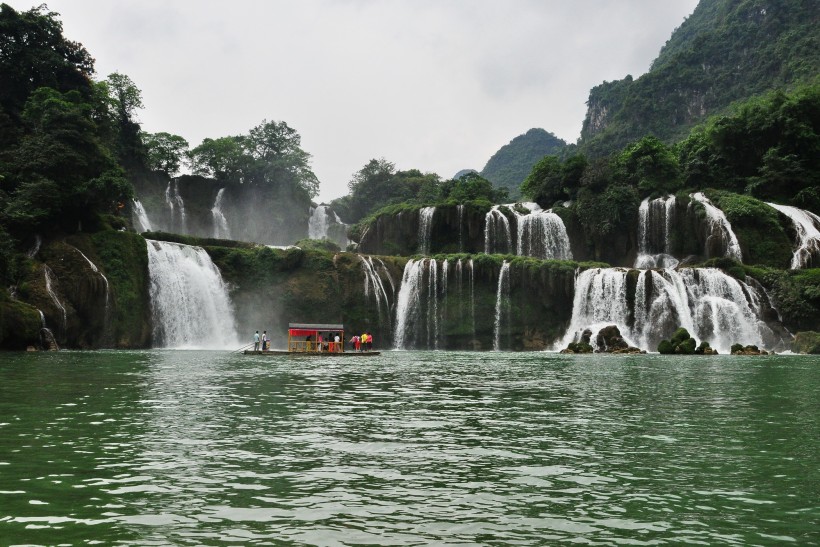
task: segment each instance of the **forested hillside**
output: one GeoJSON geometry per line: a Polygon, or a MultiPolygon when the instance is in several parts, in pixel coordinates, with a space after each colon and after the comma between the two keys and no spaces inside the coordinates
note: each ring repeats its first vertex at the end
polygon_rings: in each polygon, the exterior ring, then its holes
{"type": "Polygon", "coordinates": [[[511,198],[516,199],[520,197],[519,186],[527,176],[536,162],[546,155],[557,155],[567,146],[566,142],[543,129],[534,128],[516,137],[506,145],[500,148],[490,159],[481,172],[482,176],[493,183],[494,187],[507,189],[511,198]]]}
{"type": "Polygon", "coordinates": [[[600,157],[620,150],[630,142],[652,134],[668,144],[685,138],[692,127],[710,115],[723,112],[733,103],[776,89],[789,89],[796,84],[816,81],[820,64],[820,4],[815,0],[774,1],[770,0],[702,0],[693,13],[672,35],[647,74],[635,79],[630,75],[619,81],[605,82],[591,90],[579,145],[581,150],[590,157],[600,157]]]}

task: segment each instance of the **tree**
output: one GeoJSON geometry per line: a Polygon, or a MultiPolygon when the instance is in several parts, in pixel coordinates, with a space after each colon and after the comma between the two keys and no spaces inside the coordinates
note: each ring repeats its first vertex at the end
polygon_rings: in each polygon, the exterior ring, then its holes
{"type": "Polygon", "coordinates": [[[318,194],[319,180],[310,168],[310,154],[301,148],[301,136],[284,122],[264,121],[250,131],[243,143],[246,150],[253,159],[251,181],[255,183],[270,184],[289,184],[305,190],[311,198],[318,194]]]}
{"type": "Polygon", "coordinates": [[[459,203],[478,200],[486,200],[492,203],[505,202],[508,198],[508,193],[506,188],[495,188],[491,182],[474,171],[470,171],[452,180],[445,183],[442,190],[442,198],[459,203]]]}
{"type": "Polygon", "coordinates": [[[639,189],[643,195],[656,194],[672,194],[680,187],[680,172],[678,160],[673,150],[654,136],[647,136],[630,145],[614,159],[614,177],[619,183],[631,185],[639,189]]]}
{"type": "Polygon", "coordinates": [[[0,107],[14,118],[21,112],[29,95],[37,88],[50,87],[63,92],[77,90],[85,99],[90,95],[91,83],[90,77],[94,72],[93,59],[81,44],[65,39],[62,34],[62,24],[56,19],[57,13],[47,12],[45,4],[25,12],[18,12],[6,4],[0,4],[0,107]]]}
{"type": "Polygon", "coordinates": [[[220,182],[231,182],[240,184],[245,182],[250,161],[249,156],[245,153],[244,142],[244,137],[237,136],[233,137],[224,137],[216,139],[207,138],[198,146],[190,150],[189,157],[193,174],[213,178],[220,182]]]}
{"type": "Polygon", "coordinates": [[[582,155],[576,155],[568,158],[562,163],[557,156],[545,156],[534,166],[532,171],[521,186],[521,192],[523,196],[536,202],[543,207],[551,207],[555,202],[573,198],[576,194],[587,163],[586,158],[582,155]]]}
{"type": "Polygon", "coordinates": [[[153,134],[141,132],[141,139],[146,149],[148,166],[151,170],[162,171],[172,177],[177,174],[188,151],[189,144],[183,137],[163,132],[153,134]]]}
{"type": "Polygon", "coordinates": [[[140,135],[140,127],[136,117],[136,111],[143,108],[141,92],[130,78],[126,75],[115,72],[109,75],[104,83],[108,91],[109,99],[108,104],[112,109],[111,115],[115,122],[118,138],[116,148],[117,154],[121,162],[129,168],[139,168],[146,165],[146,153],[140,135]]]}

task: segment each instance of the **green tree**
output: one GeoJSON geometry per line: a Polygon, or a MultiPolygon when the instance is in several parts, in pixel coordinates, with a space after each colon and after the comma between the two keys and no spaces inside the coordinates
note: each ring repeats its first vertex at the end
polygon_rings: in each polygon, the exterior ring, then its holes
{"type": "Polygon", "coordinates": [[[659,194],[672,194],[680,188],[680,172],[678,159],[674,151],[655,137],[647,136],[629,146],[614,159],[614,175],[616,180],[621,183],[637,187],[642,195],[659,194]]]}
{"type": "Polygon", "coordinates": [[[161,132],[152,134],[142,132],[141,138],[146,150],[148,167],[153,170],[162,171],[172,177],[179,173],[183,159],[187,156],[189,144],[183,137],[165,132],[161,132]]]}
{"type": "Polygon", "coordinates": [[[193,174],[213,178],[221,182],[245,183],[251,157],[245,153],[244,142],[245,138],[240,136],[234,137],[223,137],[216,139],[207,138],[198,146],[190,150],[188,155],[193,174]]]}

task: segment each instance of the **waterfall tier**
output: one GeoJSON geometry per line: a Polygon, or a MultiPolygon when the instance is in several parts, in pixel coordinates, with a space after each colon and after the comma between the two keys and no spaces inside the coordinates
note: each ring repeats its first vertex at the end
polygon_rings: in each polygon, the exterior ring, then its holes
{"type": "Polygon", "coordinates": [[[799,269],[820,266],[820,216],[810,212],[794,207],[769,203],[767,204],[790,218],[794,226],[797,238],[796,245],[790,266],[791,269],[799,269]]]}
{"type": "Polygon", "coordinates": [[[674,220],[676,200],[675,196],[669,196],[665,198],[658,198],[651,201],[647,198],[642,201],[639,210],[638,252],[634,266],[636,268],[675,268],[680,262],[672,256],[672,252],[670,238],[671,230],[674,220]]]}
{"type": "Polygon", "coordinates": [[[233,310],[226,286],[219,271],[203,248],[166,242],[147,240],[150,286],[149,290],[153,320],[154,347],[171,348],[235,348],[238,344],[233,310]]]}
{"type": "Polygon", "coordinates": [[[436,207],[424,207],[419,210],[419,232],[418,236],[419,244],[419,253],[425,255],[430,254],[432,239],[432,230],[436,207]]]}
{"type": "Polygon", "coordinates": [[[717,256],[713,249],[721,249],[724,256],[742,262],[742,251],[737,237],[732,229],[731,225],[723,211],[717,207],[701,192],[690,194],[690,196],[693,200],[702,204],[705,210],[710,232],[707,236],[705,254],[708,257],[717,256]]]}
{"type": "Polygon", "coordinates": [[[345,249],[349,243],[347,236],[347,226],[329,206],[325,205],[319,205],[309,209],[310,214],[308,224],[308,238],[316,240],[329,240],[338,244],[341,249],[345,249]]]}
{"type": "Polygon", "coordinates": [[[774,347],[780,340],[762,319],[763,305],[765,300],[754,287],[733,278],[716,269],[646,270],[641,271],[612,268],[599,268],[584,271],[577,276],[572,316],[566,335],[554,348],[559,349],[578,339],[585,329],[595,331],[606,325],[616,324],[628,344],[655,352],[658,344],[664,338],[668,339],[677,327],[683,326],[699,341],[707,341],[722,353],[728,353],[731,346],[736,343],[757,345],[763,347],[774,347]],[[630,275],[635,276],[634,298],[629,298],[630,275]]]}
{"type": "Polygon", "coordinates": [[[494,206],[485,216],[485,254],[513,254],[544,259],[572,260],[572,255],[569,238],[562,219],[551,210],[543,210],[535,202],[503,205],[512,213],[515,226],[514,242],[510,220],[498,206],[494,206]],[[519,208],[527,209],[527,213],[520,212],[519,208]]]}
{"type": "Polygon", "coordinates": [[[228,222],[223,210],[223,203],[225,188],[221,188],[217,194],[211,211],[213,219],[214,230],[213,237],[217,239],[231,239],[231,236],[228,222]]]}

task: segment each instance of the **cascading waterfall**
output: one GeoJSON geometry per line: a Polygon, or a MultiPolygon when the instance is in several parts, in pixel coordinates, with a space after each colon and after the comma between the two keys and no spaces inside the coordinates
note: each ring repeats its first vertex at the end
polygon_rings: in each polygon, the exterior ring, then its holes
{"type": "Polygon", "coordinates": [[[158,347],[175,348],[232,348],[238,345],[233,309],[226,286],[219,271],[203,248],[166,242],[147,240],[149,264],[150,294],[153,322],[154,345],[158,347]]]}
{"type": "MultiPolygon", "coordinates": [[[[364,281],[363,291],[366,299],[372,295],[376,302],[376,307],[379,318],[380,324],[385,325],[390,325],[391,309],[390,302],[382,280],[377,271],[372,257],[359,255],[362,266],[364,281]]],[[[384,272],[387,268],[381,263],[384,272]]]]}
{"type": "Polygon", "coordinates": [[[178,209],[179,215],[179,233],[186,234],[186,214],[183,199],[179,192],[178,183],[175,181],[168,183],[165,193],[166,204],[168,205],[170,210],[171,226],[175,227],[176,214],[178,209]]]}
{"type": "Polygon", "coordinates": [[[470,279],[470,303],[471,325],[472,335],[474,339],[476,334],[475,309],[475,291],[474,268],[474,263],[472,257],[469,261],[470,279]]]}
{"type": "Polygon", "coordinates": [[[485,215],[485,253],[516,254],[520,256],[528,256],[545,259],[572,260],[570,241],[563,220],[551,210],[544,210],[535,203],[526,202],[517,204],[503,205],[514,214],[516,225],[516,236],[514,242],[509,218],[502,212],[500,204],[495,206],[485,215]],[[519,211],[521,207],[527,209],[526,214],[519,211]]]}
{"type": "Polygon", "coordinates": [[[645,270],[638,273],[634,305],[630,307],[627,298],[627,270],[616,268],[597,268],[581,272],[576,279],[572,318],[566,334],[553,348],[560,349],[578,339],[585,329],[590,329],[594,335],[604,326],[615,324],[628,344],[653,352],[663,338],[668,339],[677,327],[683,326],[699,341],[707,341],[722,353],[728,353],[732,344],[753,344],[764,347],[771,347],[779,341],[777,337],[761,318],[763,300],[755,288],[712,268],[653,271],[645,270]]]}
{"type": "Polygon", "coordinates": [[[702,204],[705,210],[710,231],[706,244],[706,255],[711,256],[709,251],[712,247],[714,242],[720,243],[721,248],[725,249],[724,256],[734,259],[742,263],[742,253],[739,242],[730,224],[723,211],[717,207],[701,192],[690,194],[692,199],[702,204]]]}
{"type": "Polygon", "coordinates": [[[572,255],[569,238],[562,219],[550,210],[542,210],[536,203],[524,203],[523,205],[531,211],[527,214],[522,214],[516,211],[517,231],[518,236],[516,254],[520,256],[527,256],[545,259],[572,260],[572,255]]]}
{"type": "Polygon", "coordinates": [[[57,351],[59,350],[59,346],[53,333],[47,326],[45,316],[41,310],[37,309],[41,320],[40,336],[42,345],[48,350],[57,351]]]}
{"type": "Polygon", "coordinates": [[[26,253],[29,259],[34,258],[39,251],[42,244],[42,239],[38,233],[35,237],[35,241],[33,247],[26,253]]]}
{"type": "Polygon", "coordinates": [[[66,309],[57,296],[53,288],[53,271],[45,264],[43,268],[44,274],[46,291],[52,300],[55,306],[61,311],[62,317],[62,333],[65,333],[67,326],[67,313],[66,309]]]}
{"type": "Polygon", "coordinates": [[[222,207],[225,188],[221,188],[217,193],[214,204],[211,210],[214,230],[213,235],[214,239],[231,239],[230,231],[227,219],[224,214],[222,207]]]}
{"type": "Polygon", "coordinates": [[[415,339],[414,332],[409,332],[417,327],[421,307],[420,296],[424,271],[424,260],[411,260],[406,263],[397,299],[396,310],[396,326],[394,330],[394,346],[397,350],[406,348],[411,339],[415,339]]]}
{"type": "Polygon", "coordinates": [[[135,199],[133,201],[133,207],[134,223],[139,232],[148,232],[152,231],[152,226],[145,210],[143,206],[139,200],[135,199]]]}
{"type": "Polygon", "coordinates": [[[671,255],[670,233],[674,215],[676,200],[675,196],[669,196],[665,198],[658,198],[650,201],[647,197],[641,203],[639,209],[638,255],[635,262],[634,268],[675,268],[680,262],[671,255]]]}
{"type": "Polygon", "coordinates": [[[319,205],[315,208],[311,207],[308,228],[308,238],[318,240],[327,239],[328,235],[329,219],[328,210],[329,212],[329,207],[325,205],[319,205]]]}
{"type": "Polygon", "coordinates": [[[438,349],[439,330],[438,311],[438,264],[436,260],[432,259],[427,261],[428,271],[427,300],[427,347],[431,347],[438,349]]]}
{"type": "Polygon", "coordinates": [[[485,215],[485,225],[484,229],[485,251],[486,254],[508,254],[513,252],[511,232],[509,220],[506,216],[500,209],[501,206],[497,205],[491,208],[485,215]]]}
{"type": "Polygon", "coordinates": [[[436,207],[424,207],[419,210],[419,230],[418,234],[419,246],[419,253],[425,255],[430,255],[433,223],[436,207]]]}
{"type": "Polygon", "coordinates": [[[790,266],[791,269],[801,269],[820,265],[820,216],[793,206],[788,206],[771,203],[766,203],[790,218],[794,226],[797,236],[796,246],[790,266]]]}
{"type": "Polygon", "coordinates": [[[499,275],[496,298],[493,346],[494,351],[500,351],[501,345],[502,326],[504,322],[505,318],[508,325],[511,312],[510,296],[509,263],[505,260],[501,267],[499,275]]]}

